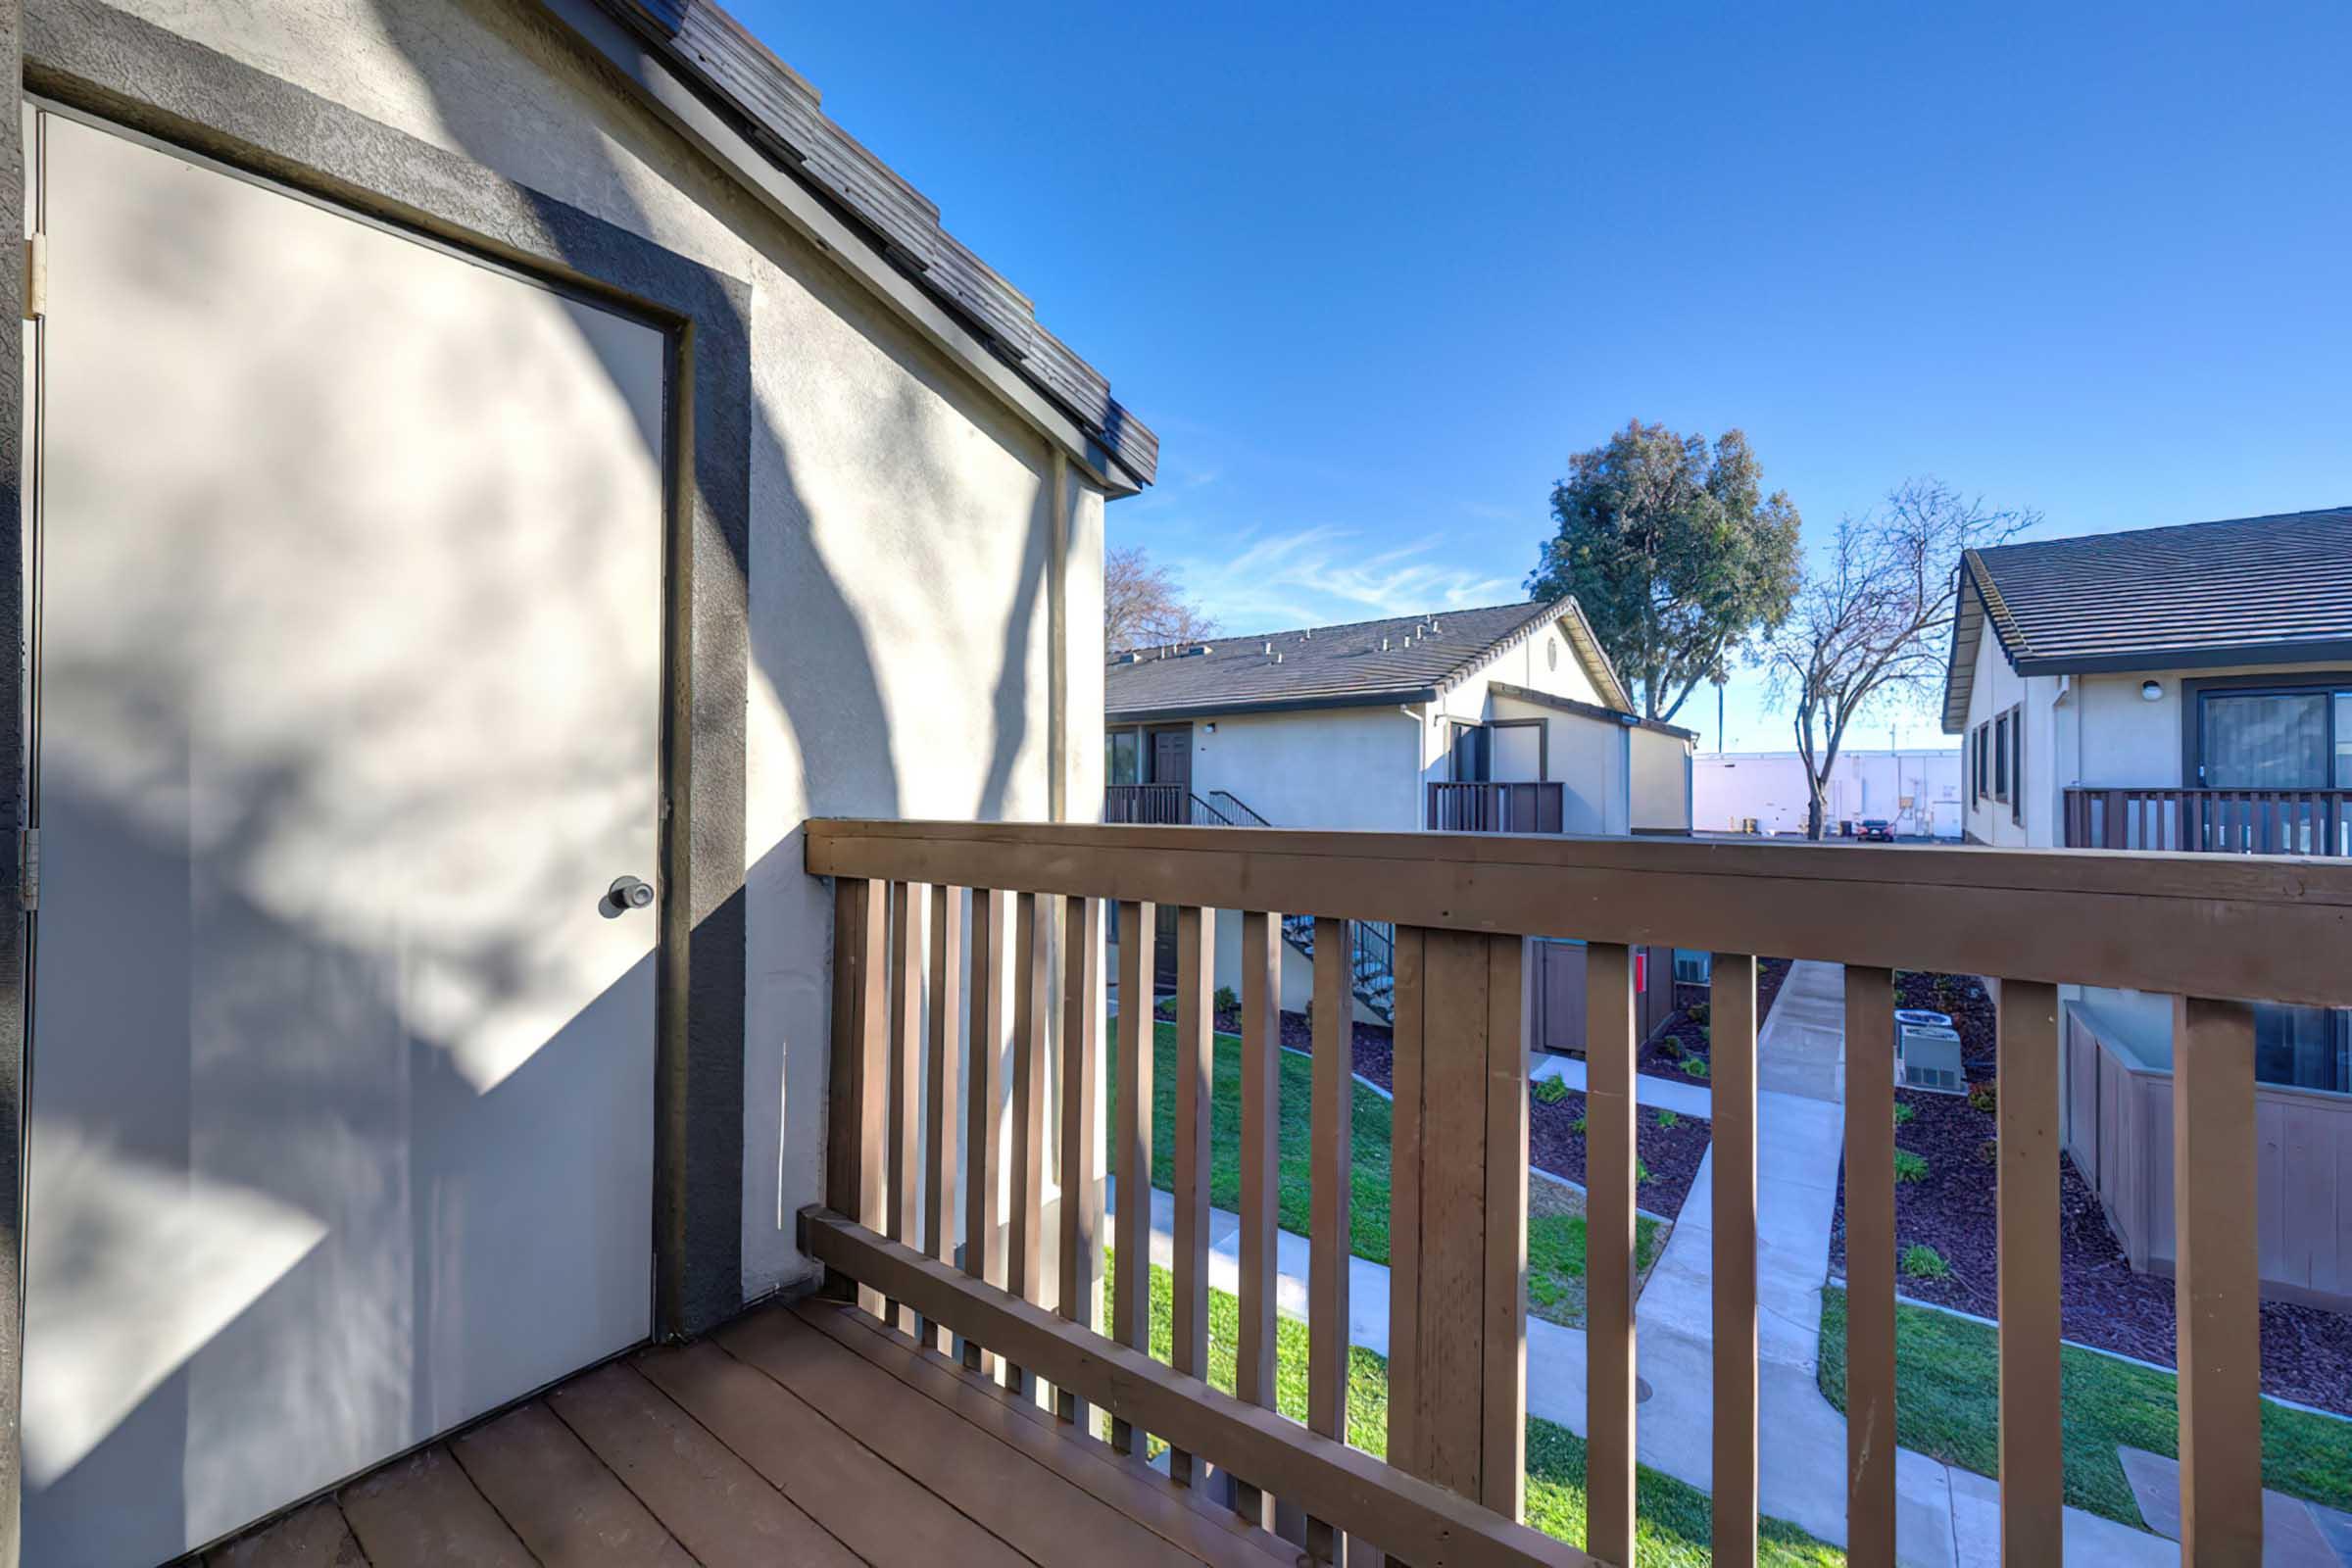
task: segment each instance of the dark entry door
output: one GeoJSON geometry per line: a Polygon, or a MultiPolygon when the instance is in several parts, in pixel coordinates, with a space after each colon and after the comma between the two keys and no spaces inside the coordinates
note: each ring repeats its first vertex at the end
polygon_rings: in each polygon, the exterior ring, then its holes
{"type": "Polygon", "coordinates": [[[1189,728],[1155,730],[1152,732],[1152,783],[1181,787],[1189,794],[1191,770],[1191,733],[1189,728]]]}

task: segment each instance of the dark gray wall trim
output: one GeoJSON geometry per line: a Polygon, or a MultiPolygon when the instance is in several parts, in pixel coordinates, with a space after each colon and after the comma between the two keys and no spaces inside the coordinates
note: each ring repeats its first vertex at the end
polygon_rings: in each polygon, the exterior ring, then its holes
{"type": "Polygon", "coordinates": [[[2014,668],[2021,674],[2161,672],[2178,669],[2208,668],[2256,663],[2331,663],[2352,660],[2352,639],[2331,638],[2297,642],[2270,642],[2187,650],[2153,648],[2092,658],[2056,656],[2011,660],[2014,668]]]}
{"type": "MultiPolygon", "coordinates": [[[[2180,685],[2181,786],[2192,789],[2205,787],[2202,776],[2202,699],[2207,693],[2329,692],[2352,689],[2352,666],[2330,670],[2253,673],[2180,681],[2180,685]]],[[[2330,741],[2342,740],[2330,730],[2330,741]]],[[[2312,790],[2330,786],[2306,786],[2312,790]]]]}
{"type": "MultiPolygon", "coordinates": [[[[24,14],[24,83],[34,91],[153,136],[558,281],[662,322],[673,343],[664,680],[663,921],[658,963],[659,1066],[650,1108],[656,1119],[656,1328],[663,1336],[698,1333],[740,1305],[746,954],[743,899],[751,433],[750,295],[748,285],[484,168],[94,0],[33,0],[24,14]]],[[[0,896],[0,940],[14,924],[16,898],[0,896]]],[[[19,420],[0,417],[0,440],[13,449],[19,420]]],[[[21,1006],[22,975],[14,976],[2,1007],[21,1006]]],[[[23,158],[7,157],[5,178],[15,190],[23,158]]],[[[13,1490],[14,1398],[8,1401],[13,1490]]],[[[0,563],[7,584],[21,580],[15,566],[0,563]]]]}
{"type": "Polygon", "coordinates": [[[1685,741],[1695,741],[1695,732],[1660,720],[1645,718],[1626,710],[1616,710],[1503,682],[1490,682],[1490,694],[1594,719],[1609,721],[1685,741]]]}
{"type": "Polygon", "coordinates": [[[1377,709],[1434,701],[1440,695],[1437,688],[1424,686],[1384,692],[1350,692],[1333,696],[1106,711],[1104,718],[1106,725],[1138,724],[1171,724],[1197,719],[1215,719],[1223,716],[1279,713],[1365,708],[1377,709]]]}
{"type": "MultiPolygon", "coordinates": [[[[0,667],[0,743],[17,762],[5,793],[5,851],[0,853],[0,1568],[17,1568],[20,1558],[23,1220],[24,1075],[27,997],[22,869],[18,858],[27,738],[24,731],[25,620],[23,528],[0,528],[0,647],[10,651],[0,667]]],[[[22,132],[22,9],[19,0],[0,2],[0,232],[13,238],[25,232],[25,154],[22,132]]],[[[22,331],[0,336],[0,515],[23,517],[24,363],[22,331]]],[[[0,315],[21,321],[24,312],[24,269],[0,266],[0,315]]]]}

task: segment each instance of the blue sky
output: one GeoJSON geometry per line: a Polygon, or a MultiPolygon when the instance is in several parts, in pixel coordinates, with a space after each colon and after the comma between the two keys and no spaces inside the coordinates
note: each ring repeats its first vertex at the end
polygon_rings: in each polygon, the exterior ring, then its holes
{"type": "MultiPolygon", "coordinates": [[[[2352,502],[2352,129],[2343,89],[2352,9],[2340,7],[1840,7],[1047,5],[822,7],[741,0],[736,12],[824,93],[827,111],[941,206],[945,224],[1034,298],[1042,320],[1100,368],[1163,441],[1159,487],[1110,509],[1109,535],[1171,564],[1228,633],[1517,598],[1547,527],[1546,494],[1568,459],[1634,416],[1710,435],[1740,425],[1817,539],[1906,476],[1927,474],[2047,516],[2042,535],[2140,526],[2352,502]]],[[[1787,719],[1748,673],[1729,690],[1732,749],[1788,747],[1787,719]]],[[[1888,718],[1906,746],[1938,736],[1925,711],[1888,718]]],[[[1711,692],[1680,715],[1715,744],[1711,692]]]]}

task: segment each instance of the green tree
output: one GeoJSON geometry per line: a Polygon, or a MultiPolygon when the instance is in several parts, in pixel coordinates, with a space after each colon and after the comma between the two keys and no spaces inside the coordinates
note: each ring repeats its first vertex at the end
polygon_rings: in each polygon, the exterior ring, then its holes
{"type": "Polygon", "coordinates": [[[1546,599],[1574,594],[1647,718],[1670,719],[1698,685],[1723,673],[1749,636],[1778,629],[1789,612],[1800,575],[1799,514],[1784,492],[1762,492],[1760,466],[1741,432],[1729,430],[1714,443],[1636,420],[1597,448],[1576,455],[1550,496],[1556,529],[1527,584],[1531,594],[1546,599]]]}

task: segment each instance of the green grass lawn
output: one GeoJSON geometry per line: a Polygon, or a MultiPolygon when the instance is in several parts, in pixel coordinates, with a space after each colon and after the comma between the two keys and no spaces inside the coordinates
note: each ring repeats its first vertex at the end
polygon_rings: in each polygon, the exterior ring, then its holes
{"type": "MultiPolygon", "coordinates": [[[[1353,1084],[1350,1239],[1352,1254],[1385,1266],[1390,1262],[1392,1103],[1362,1083],[1353,1084]]],[[[1530,1311],[1575,1328],[1584,1324],[1586,1225],[1584,1217],[1552,1214],[1531,1218],[1528,1236],[1530,1311]]],[[[1280,1227],[1298,1235],[1311,1235],[1310,1118],[1311,1061],[1295,1052],[1280,1052],[1280,1163],[1278,1200],[1280,1227]]],[[[1241,1042],[1235,1035],[1213,1036],[1210,1201],[1228,1212],[1240,1210],[1241,1042]]],[[[1173,1191],[1177,1035],[1174,1025],[1162,1021],[1154,1031],[1153,1186],[1173,1191]]],[[[1638,1271],[1647,1267],[1659,1245],[1659,1223],[1645,1216],[1637,1217],[1638,1271]]],[[[1110,1060],[1112,1104],[1116,1102],[1116,1057],[1110,1060]]]]}
{"type": "MultiPolygon", "coordinates": [[[[1998,1473],[1998,1368],[1996,1332],[1991,1326],[1900,1302],[1896,1307],[1897,1443],[1988,1477],[1998,1473]]],[[[2063,1447],[2067,1502],[2136,1528],[2145,1527],[2116,1453],[2118,1444],[2178,1457],[2177,1385],[2174,1375],[2069,1345],[2062,1349],[2063,1447]]],[[[2339,1509],[2352,1508],[2352,1424],[2265,1402],[2262,1409],[2265,1486],[2339,1509]]],[[[1844,1410],[1846,1293],[1827,1288],[1820,1337],[1820,1388],[1832,1403],[1844,1410]]]]}
{"type": "MultiPolygon", "coordinates": [[[[1585,1545],[1587,1518],[1586,1444],[1565,1427],[1531,1417],[1527,1433],[1527,1523],[1576,1547],[1585,1545]]],[[[1643,1467],[1637,1470],[1637,1556],[1645,1568],[1697,1568],[1710,1562],[1710,1497],[1690,1485],[1643,1467]]],[[[1357,1346],[1349,1350],[1348,1444],[1377,1456],[1386,1453],[1388,1378],[1386,1358],[1357,1346]]],[[[1826,1568],[1846,1563],[1845,1553],[1782,1521],[1766,1520],[1760,1524],[1759,1562],[1769,1568],[1826,1568]]],[[[1277,1321],[1277,1408],[1301,1422],[1306,1415],[1307,1333],[1305,1325],[1284,1318],[1277,1321]]],[[[1238,1300],[1222,1292],[1209,1292],[1209,1383],[1227,1393],[1234,1390],[1239,1319],[1238,1300]]],[[[1173,1279],[1166,1269],[1152,1268],[1152,1336],[1154,1352],[1165,1360],[1172,1343],[1173,1279]]],[[[1106,1271],[1103,1300],[1111,1301],[1113,1285],[1106,1271]]],[[[1116,1270],[1116,1256],[1108,1256],[1105,1270],[1116,1270]]]]}

